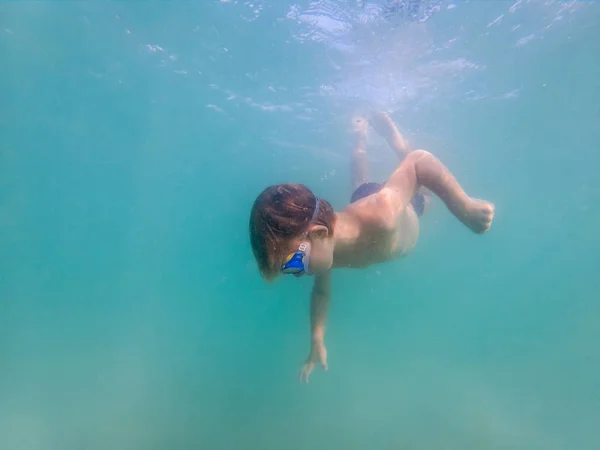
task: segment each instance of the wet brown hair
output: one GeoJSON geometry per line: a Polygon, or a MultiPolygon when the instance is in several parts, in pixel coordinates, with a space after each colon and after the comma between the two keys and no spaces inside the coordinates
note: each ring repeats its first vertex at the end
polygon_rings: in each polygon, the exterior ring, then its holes
{"type": "MultiPolygon", "coordinates": [[[[284,246],[286,241],[301,236],[307,229],[316,207],[317,198],[306,186],[299,184],[282,184],[267,187],[257,198],[254,203],[250,214],[249,229],[251,246],[261,274],[265,279],[272,279],[278,272],[275,259],[278,250],[284,246]]],[[[325,226],[331,236],[333,232],[334,210],[326,200],[320,199],[319,212],[313,223],[325,226]]]]}

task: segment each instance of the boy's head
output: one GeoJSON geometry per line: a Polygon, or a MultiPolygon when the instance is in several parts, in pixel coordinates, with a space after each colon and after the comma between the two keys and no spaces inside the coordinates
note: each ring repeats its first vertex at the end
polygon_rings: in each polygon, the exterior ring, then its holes
{"type": "Polygon", "coordinates": [[[333,260],[333,238],[334,212],[330,204],[325,200],[317,198],[306,186],[298,184],[281,184],[266,188],[256,199],[251,211],[249,227],[251,246],[260,271],[264,278],[271,280],[281,273],[282,267],[290,257],[296,253],[301,253],[308,242],[310,261],[310,272],[317,274],[330,270],[333,260]]]}

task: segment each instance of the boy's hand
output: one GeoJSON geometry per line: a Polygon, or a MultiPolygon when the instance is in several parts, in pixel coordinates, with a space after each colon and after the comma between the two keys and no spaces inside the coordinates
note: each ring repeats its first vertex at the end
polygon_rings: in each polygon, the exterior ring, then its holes
{"type": "Polygon", "coordinates": [[[317,363],[320,363],[325,371],[328,370],[327,361],[327,351],[324,345],[323,340],[312,341],[311,351],[301,371],[299,379],[301,383],[303,382],[308,383],[309,377],[314,368],[317,363]]]}

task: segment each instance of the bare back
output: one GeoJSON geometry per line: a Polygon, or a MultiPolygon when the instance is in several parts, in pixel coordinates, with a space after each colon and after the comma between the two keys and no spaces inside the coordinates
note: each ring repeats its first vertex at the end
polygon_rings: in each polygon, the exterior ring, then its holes
{"type": "Polygon", "coordinates": [[[345,258],[341,265],[348,267],[364,267],[402,257],[409,253],[415,247],[419,233],[419,219],[411,204],[402,210],[398,211],[389,197],[389,191],[385,189],[373,194],[347,206],[340,214],[351,218],[355,229],[354,252],[351,258],[345,258]]]}

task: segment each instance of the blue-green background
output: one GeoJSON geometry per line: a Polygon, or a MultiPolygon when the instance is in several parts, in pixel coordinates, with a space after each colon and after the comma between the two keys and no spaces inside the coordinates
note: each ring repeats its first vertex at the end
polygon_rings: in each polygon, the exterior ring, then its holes
{"type": "MultiPolygon", "coordinates": [[[[5,2],[0,5],[0,448],[4,450],[87,449],[490,449],[591,450],[600,448],[600,211],[600,3],[578,3],[561,12],[562,2],[527,2],[511,14],[511,2],[459,2],[422,23],[365,26],[373,41],[354,37],[355,50],[345,54],[327,42],[296,39],[311,26],[286,17],[292,2],[199,2],[5,2]],[[446,162],[471,195],[494,201],[497,213],[491,232],[483,237],[470,234],[440,204],[423,220],[420,242],[409,258],[361,271],[336,271],[327,338],[330,371],[315,371],[309,385],[297,385],[297,375],[309,349],[308,299],[311,280],[281,280],[269,286],[258,276],[247,237],[248,210],[259,191],[272,182],[302,182],[341,209],[350,196],[348,123],[353,112],[385,107],[416,146],[428,148],[446,162]],[[378,91],[379,81],[366,79],[395,69],[394,56],[420,45],[432,51],[395,72],[396,80],[445,51],[443,60],[471,60],[480,68],[430,75],[427,85],[403,100],[378,91]],[[355,57],[361,48],[382,57],[363,72],[355,57]],[[453,47],[442,51],[441,44],[458,35],[453,47]],[[517,45],[516,41],[534,32],[535,38],[517,45]],[[503,13],[503,21],[487,26],[503,13]]],[[[395,162],[390,152],[373,137],[373,173],[378,180],[390,174],[395,162]]],[[[423,71],[409,73],[411,82],[423,80],[423,71]]]]}

